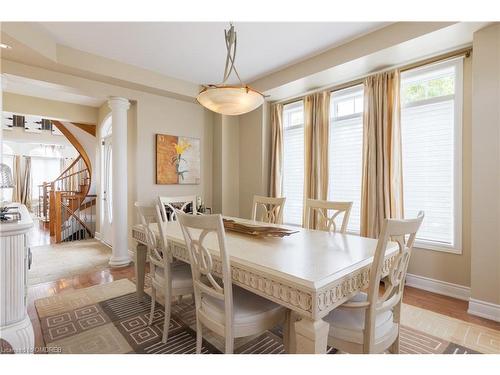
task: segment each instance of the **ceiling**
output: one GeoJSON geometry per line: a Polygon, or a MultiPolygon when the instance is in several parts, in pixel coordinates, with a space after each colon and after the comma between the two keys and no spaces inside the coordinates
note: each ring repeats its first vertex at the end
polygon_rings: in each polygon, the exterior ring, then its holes
{"type": "Polygon", "coordinates": [[[87,96],[75,89],[65,86],[38,80],[31,79],[24,77],[4,73],[2,76],[3,80],[2,87],[3,91],[4,91],[16,94],[29,96],[77,104],[95,107],[101,106],[105,100],[87,96]]]}
{"type": "MultiPolygon", "coordinates": [[[[223,73],[226,51],[224,37],[224,29],[228,27],[228,23],[214,22],[185,22],[181,23],[169,22],[157,22],[153,23],[141,22],[42,22],[41,26],[45,28],[59,44],[160,73],[172,77],[199,84],[220,83],[223,73]]],[[[243,81],[249,82],[380,28],[389,24],[378,22],[279,23],[253,23],[235,22],[238,40],[236,66],[243,81]]]]}

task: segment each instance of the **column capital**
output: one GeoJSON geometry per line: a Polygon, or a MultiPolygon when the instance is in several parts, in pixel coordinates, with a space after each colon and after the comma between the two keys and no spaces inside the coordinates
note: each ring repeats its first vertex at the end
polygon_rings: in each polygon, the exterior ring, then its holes
{"type": "Polygon", "coordinates": [[[115,97],[113,96],[108,98],[108,104],[109,108],[114,109],[119,109],[128,110],[130,106],[130,103],[128,99],[121,97],[115,97]]]}

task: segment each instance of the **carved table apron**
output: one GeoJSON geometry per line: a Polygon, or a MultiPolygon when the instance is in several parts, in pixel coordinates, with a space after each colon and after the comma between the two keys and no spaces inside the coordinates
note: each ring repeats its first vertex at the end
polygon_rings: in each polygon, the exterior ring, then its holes
{"type": "MultiPolygon", "coordinates": [[[[301,229],[297,233],[285,238],[260,239],[231,232],[227,232],[226,240],[230,255],[232,283],[290,309],[284,329],[284,341],[287,351],[293,353],[326,353],[329,325],[321,319],[361,290],[368,286],[370,269],[377,242],[376,240],[352,235],[301,229]]],[[[135,225],[132,230],[132,236],[138,243],[134,262],[135,266],[137,291],[139,296],[143,296],[146,258],[147,252],[144,232],[141,225],[135,225]]],[[[168,225],[167,236],[174,256],[189,264],[189,257],[178,222],[173,222],[168,225]]],[[[383,273],[387,273],[397,251],[396,243],[389,243],[383,273]]],[[[216,254],[212,254],[216,272],[221,276],[221,264],[216,254]]],[[[153,223],[151,227],[158,236],[157,224],[153,223]]]]}

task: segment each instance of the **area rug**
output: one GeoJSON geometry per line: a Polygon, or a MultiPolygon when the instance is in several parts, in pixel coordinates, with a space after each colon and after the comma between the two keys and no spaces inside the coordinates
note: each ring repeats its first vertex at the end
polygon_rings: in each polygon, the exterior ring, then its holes
{"type": "MultiPolygon", "coordinates": [[[[151,327],[147,324],[150,314],[150,298],[148,294],[140,301],[135,292],[135,285],[130,280],[124,279],[115,282],[63,293],[35,301],[44,340],[51,353],[84,353],[88,354],[149,353],[181,354],[194,353],[196,340],[194,307],[190,297],[172,305],[169,337],[166,345],[161,342],[163,327],[163,308],[159,303],[156,307],[151,327]]],[[[451,318],[409,305],[404,305],[402,313],[401,344],[401,353],[414,353],[419,354],[430,353],[439,354],[500,353],[500,332],[451,318]]],[[[239,339],[235,343],[235,353],[247,354],[283,354],[282,330],[278,327],[261,335],[243,340],[239,339]]],[[[205,330],[202,353],[221,353],[223,349],[223,339],[205,330]]],[[[337,352],[331,348],[330,353],[337,352]]]]}
{"type": "Polygon", "coordinates": [[[39,246],[31,248],[33,258],[31,268],[28,273],[28,284],[31,285],[53,281],[66,278],[70,278],[74,276],[102,270],[108,267],[109,259],[111,255],[111,249],[100,242],[96,240],[84,240],[58,244],[39,246]]]}

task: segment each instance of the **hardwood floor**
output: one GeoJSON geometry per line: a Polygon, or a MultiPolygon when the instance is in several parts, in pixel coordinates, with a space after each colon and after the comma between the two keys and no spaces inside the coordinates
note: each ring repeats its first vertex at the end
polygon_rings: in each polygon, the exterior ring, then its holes
{"type": "MultiPolygon", "coordinates": [[[[37,299],[58,294],[63,292],[107,283],[124,278],[131,278],[135,275],[133,266],[128,267],[108,269],[96,272],[36,285],[30,287],[28,291],[28,313],[33,324],[35,335],[35,347],[41,347],[45,346],[34,302],[37,299]]],[[[411,287],[406,287],[403,302],[412,305],[458,319],[500,331],[500,323],[467,314],[468,305],[466,301],[456,299],[425,291],[411,287]]]]}
{"type": "Polygon", "coordinates": [[[468,306],[468,302],[461,300],[426,291],[412,287],[406,286],[403,298],[404,303],[425,309],[454,318],[468,322],[497,330],[500,330],[500,322],[497,322],[472,315],[467,313],[468,306]]]}
{"type": "Polygon", "coordinates": [[[45,223],[34,217],[34,224],[33,228],[29,231],[29,243],[30,247],[40,246],[47,245],[54,243],[54,239],[50,237],[50,231],[49,233],[48,223],[45,223]]]}

